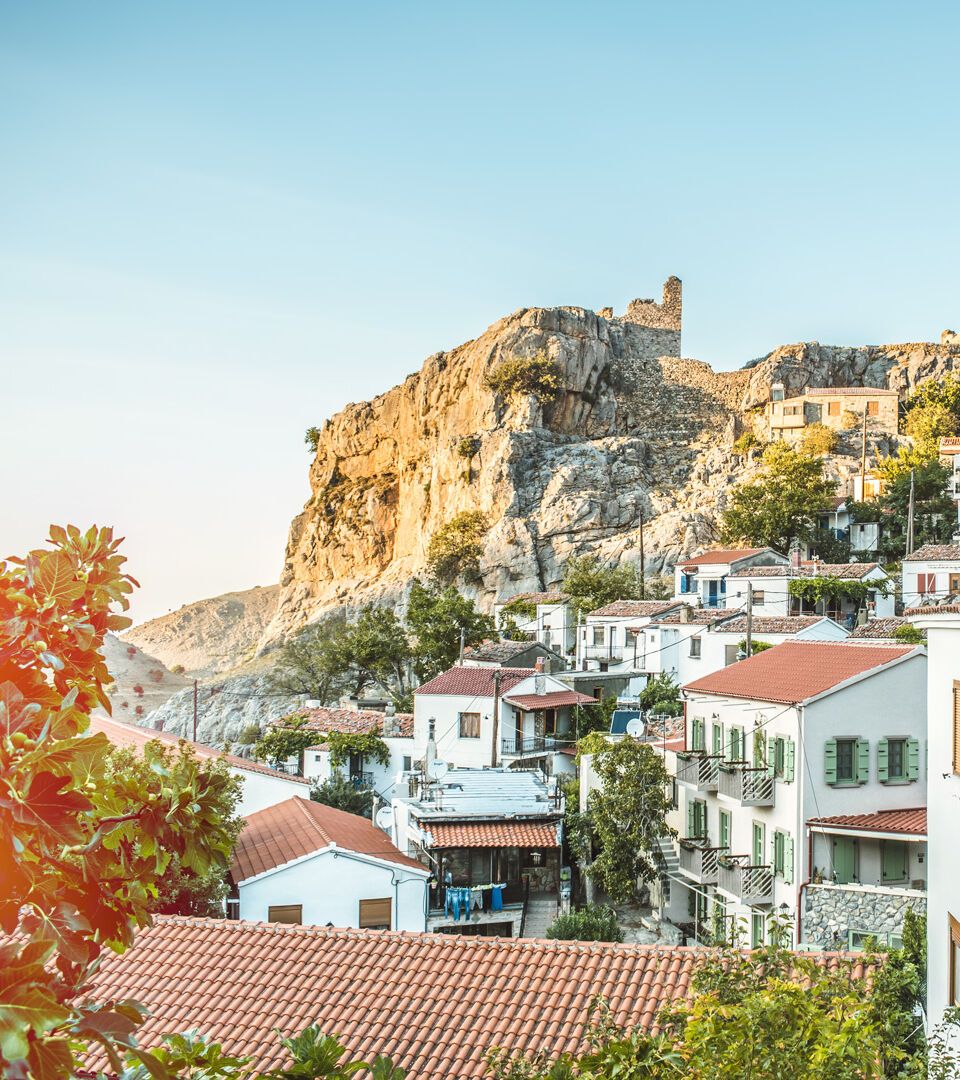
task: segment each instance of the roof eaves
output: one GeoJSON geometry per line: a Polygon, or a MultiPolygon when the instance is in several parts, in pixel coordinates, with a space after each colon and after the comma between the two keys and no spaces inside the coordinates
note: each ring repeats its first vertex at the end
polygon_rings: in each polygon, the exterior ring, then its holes
{"type": "Polygon", "coordinates": [[[809,705],[859,682],[880,672],[889,670],[919,655],[927,655],[924,646],[915,646],[910,652],[856,674],[815,695],[804,699],[796,704],[809,705]]]}

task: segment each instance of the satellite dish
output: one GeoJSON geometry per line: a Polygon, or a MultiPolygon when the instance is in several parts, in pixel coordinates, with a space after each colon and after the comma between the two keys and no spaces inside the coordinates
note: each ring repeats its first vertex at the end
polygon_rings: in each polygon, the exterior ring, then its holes
{"type": "Polygon", "coordinates": [[[445,777],[449,770],[449,763],[439,760],[435,760],[430,762],[427,768],[427,773],[430,779],[437,780],[441,780],[445,777]]]}
{"type": "Polygon", "coordinates": [[[642,735],[644,730],[644,722],[639,716],[628,721],[625,728],[625,733],[631,736],[638,737],[642,735]]]}
{"type": "Polygon", "coordinates": [[[393,825],[393,812],[392,807],[385,806],[378,810],[375,819],[375,823],[378,828],[387,831],[391,829],[393,825]]]}

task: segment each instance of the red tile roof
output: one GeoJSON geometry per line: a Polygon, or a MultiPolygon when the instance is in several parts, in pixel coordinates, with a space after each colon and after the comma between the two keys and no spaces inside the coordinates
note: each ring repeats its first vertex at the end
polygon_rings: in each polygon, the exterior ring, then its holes
{"type": "Polygon", "coordinates": [[[559,591],[545,591],[541,592],[526,592],[498,598],[497,603],[503,605],[507,605],[514,601],[537,604],[560,604],[569,600],[569,595],[559,591]]]}
{"type": "MultiPolygon", "coordinates": [[[[390,726],[389,719],[385,713],[375,710],[356,710],[341,708],[322,707],[299,710],[289,715],[306,717],[308,728],[325,734],[333,732],[349,734],[384,733],[384,725],[390,726]]],[[[392,737],[413,737],[414,727],[414,715],[407,713],[398,713],[393,716],[394,730],[392,737]]]]}
{"type": "Polygon", "coordinates": [[[656,625],[706,625],[724,618],[730,614],[720,609],[709,609],[689,608],[687,613],[686,620],[682,619],[680,610],[671,612],[656,620],[656,625]]]}
{"type": "Polygon", "coordinates": [[[668,611],[679,606],[681,602],[672,600],[668,601],[656,600],[618,600],[588,613],[589,616],[608,617],[652,617],[668,611]]]}
{"type": "Polygon", "coordinates": [[[745,548],[743,549],[716,549],[705,552],[697,556],[679,561],[677,565],[684,567],[702,565],[727,564],[771,549],[759,548],[745,548]]]}
{"type": "Polygon", "coordinates": [[[130,724],[125,722],[100,716],[92,716],[88,730],[90,734],[103,733],[114,746],[141,751],[148,742],[157,740],[173,748],[182,743],[188,745],[199,758],[220,757],[233,768],[266,775],[291,782],[310,786],[312,781],[276,770],[262,763],[223,752],[178,736],[172,733],[130,724]]]}
{"type": "Polygon", "coordinates": [[[533,694],[527,695],[507,696],[504,700],[523,711],[535,711],[541,709],[556,708],[596,702],[596,698],[574,691],[557,691],[539,695],[533,694]]]}
{"type": "Polygon", "coordinates": [[[853,639],[893,638],[896,630],[909,622],[906,618],[898,616],[891,616],[882,618],[874,618],[855,628],[849,636],[853,639]]]}
{"type": "MultiPolygon", "coordinates": [[[[797,616],[754,616],[752,620],[752,631],[756,634],[777,634],[792,635],[826,620],[824,616],[797,616]]],[[[746,633],[746,615],[740,615],[720,623],[715,628],[715,632],[734,633],[746,633]]]]}
{"type": "MultiPolygon", "coordinates": [[[[474,937],[278,925],[161,916],[137,935],[135,945],[122,956],[107,952],[92,982],[93,1000],[135,999],[151,1011],[137,1038],[143,1047],[155,1047],[164,1033],[198,1029],[230,1054],[251,1055],[257,1072],[289,1063],[278,1042],[312,1024],[339,1035],[353,1058],[387,1054],[414,1080],[489,1080],[485,1054],[495,1045],[514,1051],[576,1052],[585,1049],[584,1034],[597,996],[609,1003],[615,1024],[655,1031],[661,1006],[690,995],[692,975],[711,953],[697,948],[474,937]]],[[[823,967],[837,969],[844,958],[835,954],[810,954],[823,967]]],[[[862,978],[870,969],[859,953],[853,959],[853,976],[862,978]]],[[[106,1067],[102,1054],[92,1053],[87,1067],[106,1067]]]]}
{"type": "Polygon", "coordinates": [[[916,649],[912,646],[872,645],[849,645],[843,642],[788,641],[686,685],[684,691],[779,703],[794,704],[809,700],[857,676],[865,674],[914,653],[916,649]]]}
{"type": "Polygon", "coordinates": [[[367,854],[391,862],[423,869],[422,865],[399,851],[384,833],[365,818],[299,797],[294,797],[249,815],[238,839],[230,871],[233,881],[237,883],[333,845],[356,853],[367,854]]]}
{"type": "Polygon", "coordinates": [[[418,695],[451,695],[485,697],[494,697],[494,676],[497,671],[500,675],[500,694],[504,695],[521,681],[537,673],[534,668],[491,668],[455,666],[416,688],[414,693],[418,695]]]}
{"type": "Polygon", "coordinates": [[[787,566],[746,568],[732,573],[730,578],[745,579],[756,577],[772,577],[803,578],[826,577],[848,580],[860,580],[880,565],[875,562],[868,562],[837,564],[806,562],[799,567],[787,566]]]}
{"type": "Polygon", "coordinates": [[[521,847],[525,848],[546,847],[551,848],[559,846],[557,822],[504,821],[460,823],[433,823],[421,820],[422,827],[432,835],[434,848],[450,848],[461,847],[476,848],[499,847],[521,847]]]}
{"type": "Polygon", "coordinates": [[[960,544],[946,544],[942,545],[926,544],[916,550],[908,557],[904,558],[903,562],[914,561],[924,561],[955,560],[960,559],[960,544]]]}
{"type": "Polygon", "coordinates": [[[805,391],[806,396],[866,396],[870,397],[885,396],[898,396],[898,392],[892,389],[869,387],[808,387],[805,391]]]}
{"type": "Polygon", "coordinates": [[[927,811],[925,807],[918,808],[886,810],[863,814],[841,815],[811,819],[808,824],[816,826],[831,826],[875,832],[890,832],[925,836],[927,832],[927,811]]]}

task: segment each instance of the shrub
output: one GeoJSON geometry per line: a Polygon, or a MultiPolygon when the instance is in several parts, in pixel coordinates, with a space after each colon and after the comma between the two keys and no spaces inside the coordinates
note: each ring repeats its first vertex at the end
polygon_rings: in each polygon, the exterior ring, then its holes
{"type": "Polygon", "coordinates": [[[622,942],[624,937],[623,931],[619,925],[614,911],[607,907],[592,904],[588,904],[583,908],[558,916],[547,930],[546,935],[547,939],[589,941],[622,942]]]}
{"type": "Polygon", "coordinates": [[[732,448],[733,452],[740,455],[746,455],[750,450],[762,445],[760,441],[751,430],[740,435],[734,442],[732,448]]]}
{"type": "Polygon", "coordinates": [[[901,643],[910,644],[924,644],[926,640],[925,633],[915,626],[909,623],[904,623],[895,629],[893,635],[894,639],[901,643]]]}
{"type": "Polygon", "coordinates": [[[171,673],[179,675],[185,674],[185,668],[183,664],[178,663],[171,668],[171,673]]]}
{"type": "Polygon", "coordinates": [[[164,672],[160,669],[155,669],[148,670],[148,678],[155,683],[161,683],[164,677],[164,672]]]}
{"type": "Polygon", "coordinates": [[[836,432],[822,423],[813,423],[807,427],[801,440],[801,448],[803,452],[816,456],[833,453],[839,443],[839,438],[836,432]]]}
{"type": "Polygon", "coordinates": [[[145,710],[143,705],[137,705],[135,708],[135,715],[139,717],[144,715],[145,710]]]}
{"type": "Polygon", "coordinates": [[[244,746],[253,745],[258,742],[262,734],[261,729],[258,724],[252,722],[245,725],[241,730],[236,739],[237,743],[244,746]]]}
{"type": "Polygon", "coordinates": [[[481,441],[478,436],[469,436],[459,440],[457,447],[457,453],[459,457],[467,460],[471,459],[479,452],[481,441]]]}
{"type": "Polygon", "coordinates": [[[142,685],[138,683],[133,686],[133,693],[139,697],[142,697],[144,693],[144,689],[142,685]]]}
{"type": "Polygon", "coordinates": [[[304,443],[312,454],[316,454],[321,436],[321,431],[318,427],[312,426],[306,430],[304,437],[304,443]]]}
{"type": "Polygon", "coordinates": [[[533,356],[513,356],[499,363],[496,368],[485,377],[484,385],[496,395],[511,401],[529,395],[537,397],[541,404],[546,404],[557,398],[563,389],[563,379],[560,367],[544,353],[540,352],[533,356]]]}
{"type": "Polygon", "coordinates": [[[356,788],[351,781],[340,773],[336,773],[328,780],[313,787],[310,793],[311,800],[350,813],[369,819],[372,811],[374,791],[369,788],[356,788]]]}
{"type": "Polygon", "coordinates": [[[435,532],[429,543],[427,564],[430,573],[441,582],[452,582],[458,577],[478,570],[480,557],[483,552],[484,540],[488,527],[486,516],[478,511],[466,511],[458,514],[435,532]]]}
{"type": "Polygon", "coordinates": [[[130,645],[132,646],[127,646],[126,651],[128,657],[134,657],[137,653],[137,647],[130,645]]]}

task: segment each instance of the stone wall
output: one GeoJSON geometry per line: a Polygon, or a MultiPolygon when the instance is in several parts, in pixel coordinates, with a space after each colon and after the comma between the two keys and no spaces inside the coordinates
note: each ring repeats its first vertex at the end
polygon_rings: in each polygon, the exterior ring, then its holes
{"type": "Polygon", "coordinates": [[[802,938],[805,943],[825,948],[846,947],[848,930],[867,931],[878,935],[901,934],[905,912],[909,909],[922,916],[926,910],[926,895],[916,891],[879,887],[824,884],[809,884],[804,887],[803,900],[802,938]]]}

